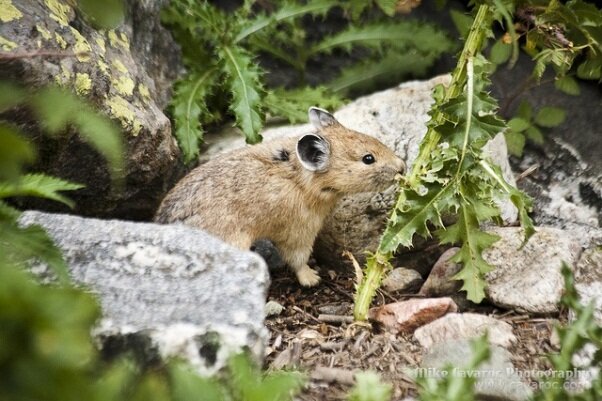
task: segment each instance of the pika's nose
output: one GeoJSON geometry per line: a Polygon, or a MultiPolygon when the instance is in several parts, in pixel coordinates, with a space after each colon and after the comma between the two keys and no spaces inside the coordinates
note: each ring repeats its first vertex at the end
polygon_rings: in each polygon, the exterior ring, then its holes
{"type": "Polygon", "coordinates": [[[400,174],[404,174],[406,170],[406,166],[403,160],[402,159],[398,159],[397,168],[398,173],[400,174]]]}

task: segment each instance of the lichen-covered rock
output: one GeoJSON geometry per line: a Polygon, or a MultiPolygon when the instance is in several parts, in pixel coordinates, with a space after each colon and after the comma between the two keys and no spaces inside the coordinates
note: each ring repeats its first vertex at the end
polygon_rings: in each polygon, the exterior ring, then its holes
{"type": "MultiPolygon", "coordinates": [[[[335,117],[346,127],[375,137],[388,146],[410,166],[417,156],[420,143],[426,133],[426,123],[430,118],[427,113],[433,101],[431,94],[435,85],[449,83],[450,75],[443,75],[426,81],[411,81],[394,88],[357,99],[334,113],[335,117]]],[[[375,250],[384,227],[388,213],[395,200],[395,191],[390,190],[380,193],[368,193],[349,196],[342,199],[326,222],[315,243],[314,254],[320,263],[331,265],[339,265],[347,263],[340,256],[343,250],[351,251],[358,260],[363,261],[366,250],[375,250]]],[[[507,181],[514,184],[514,178],[508,162],[504,135],[498,135],[488,144],[487,149],[493,160],[501,167],[507,181]]],[[[206,153],[204,160],[223,152],[244,146],[244,140],[229,134],[225,139],[212,143],[206,153]]],[[[264,140],[269,140],[277,137],[299,135],[313,130],[309,124],[269,129],[263,132],[264,140]]],[[[506,222],[515,222],[517,214],[516,209],[508,200],[500,203],[503,217],[506,222]]],[[[425,274],[432,264],[427,258],[426,262],[412,265],[412,260],[400,259],[402,265],[425,274]]],[[[425,241],[418,239],[414,245],[417,250],[424,248],[425,241]]]]}
{"type": "Polygon", "coordinates": [[[560,299],[564,291],[564,282],[561,272],[562,263],[566,262],[571,267],[575,265],[582,251],[580,245],[571,236],[569,232],[554,228],[546,227],[536,227],[537,231],[530,239],[525,246],[521,248],[524,237],[522,228],[512,227],[499,227],[490,229],[491,233],[500,236],[500,240],[495,243],[483,253],[484,259],[495,268],[485,277],[487,283],[486,296],[495,305],[524,312],[545,314],[558,312],[560,299]]]}
{"type": "MultiPolygon", "coordinates": [[[[38,147],[39,159],[35,169],[85,184],[86,188],[73,194],[77,204],[76,212],[88,215],[140,218],[150,217],[163,194],[180,170],[179,159],[180,152],[172,135],[169,119],[161,111],[168,103],[171,83],[181,68],[177,47],[166,30],[159,25],[159,12],[164,1],[150,2],[133,0],[126,2],[126,20],[118,27],[111,30],[95,30],[69,2],[54,0],[9,0],[3,3],[0,13],[0,48],[9,54],[46,53],[46,56],[18,57],[0,69],[0,78],[19,82],[33,88],[55,84],[79,94],[122,125],[127,150],[126,157],[125,186],[120,190],[112,189],[105,161],[72,131],[56,140],[35,134],[35,129],[30,124],[25,131],[30,132],[38,147]]],[[[24,117],[16,114],[8,117],[25,124],[24,117]]]]}
{"type": "MultiPolygon", "coordinates": [[[[150,361],[164,357],[176,356],[189,360],[200,372],[211,373],[222,367],[231,352],[248,348],[257,359],[261,360],[267,335],[263,322],[265,301],[269,280],[265,263],[255,254],[238,250],[202,231],[183,226],[90,219],[67,215],[25,212],[20,219],[21,225],[40,224],[45,228],[61,249],[68,263],[70,273],[74,282],[87,288],[97,295],[102,307],[103,318],[95,332],[104,353],[111,355],[124,351],[138,352],[143,360],[150,361]]],[[[44,277],[48,275],[46,266],[33,266],[33,271],[44,277]]]]}

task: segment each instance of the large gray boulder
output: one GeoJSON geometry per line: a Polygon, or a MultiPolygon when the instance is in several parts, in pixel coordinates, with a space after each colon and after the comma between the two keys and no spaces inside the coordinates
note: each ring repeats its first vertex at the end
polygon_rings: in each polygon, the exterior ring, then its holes
{"type": "MultiPolygon", "coordinates": [[[[187,227],[80,218],[74,216],[28,211],[19,218],[22,225],[39,224],[45,228],[63,252],[68,264],[72,279],[98,296],[104,316],[95,333],[105,353],[112,353],[137,348],[145,360],[175,356],[187,359],[202,373],[211,373],[223,366],[229,353],[248,348],[257,359],[261,360],[267,333],[263,324],[266,293],[269,283],[267,269],[262,259],[253,253],[240,251],[201,231],[187,227]]],[[[43,277],[48,276],[47,266],[39,265],[32,268],[43,277]]]]}
{"type": "MultiPolygon", "coordinates": [[[[388,146],[410,166],[417,157],[419,146],[426,132],[426,123],[430,118],[427,113],[433,101],[431,94],[434,87],[438,84],[449,84],[450,75],[442,75],[426,81],[411,81],[394,88],[359,98],[333,113],[341,123],[349,128],[375,137],[388,146]]],[[[389,211],[395,200],[395,194],[392,189],[381,193],[373,193],[359,194],[343,198],[325,224],[315,243],[314,254],[319,262],[334,266],[348,263],[341,255],[343,250],[350,250],[358,260],[363,261],[366,250],[375,250],[384,228],[389,211]]],[[[496,164],[500,165],[507,181],[514,185],[514,178],[508,162],[506,145],[503,135],[499,135],[488,144],[487,150],[496,164]]],[[[244,141],[237,136],[230,135],[215,142],[210,142],[202,161],[217,157],[220,153],[244,146],[244,141]]],[[[299,135],[313,130],[309,124],[274,128],[266,130],[262,133],[266,141],[277,137],[299,135]]],[[[509,223],[516,222],[517,210],[509,201],[501,202],[503,219],[509,223]]],[[[418,266],[410,261],[403,260],[404,266],[416,269],[423,273],[418,266]]],[[[421,249],[421,244],[415,244],[417,249],[421,249]]],[[[423,265],[431,267],[432,261],[423,265]]]]}
{"type": "MultiPolygon", "coordinates": [[[[87,185],[85,189],[75,192],[72,196],[76,202],[75,214],[118,217],[130,219],[150,218],[164,193],[170,187],[182,170],[179,150],[173,137],[169,120],[162,111],[170,98],[171,85],[181,68],[179,50],[168,31],[160,25],[160,10],[165,1],[148,1],[130,0],[125,2],[126,18],[120,26],[110,30],[95,29],[69,1],[50,1],[20,0],[4,2],[0,27],[0,50],[8,55],[15,54],[15,59],[0,68],[0,79],[20,83],[32,89],[54,84],[75,92],[121,125],[126,146],[125,180],[122,188],[112,187],[105,160],[79,137],[73,128],[56,139],[39,134],[39,129],[25,113],[19,111],[7,113],[3,116],[21,125],[36,143],[39,158],[33,170],[44,172],[87,185]],[[58,56],[39,56],[17,57],[24,54],[35,54],[39,52],[58,56]]],[[[30,201],[27,205],[41,205],[48,210],[59,210],[57,205],[30,201]]]]}

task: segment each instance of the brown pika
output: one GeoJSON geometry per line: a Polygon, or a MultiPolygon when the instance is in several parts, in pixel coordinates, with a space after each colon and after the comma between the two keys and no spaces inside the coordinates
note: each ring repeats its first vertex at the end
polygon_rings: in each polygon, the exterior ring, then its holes
{"type": "Polygon", "coordinates": [[[270,239],[280,252],[283,260],[293,269],[301,286],[314,286],[321,280],[316,271],[307,265],[315,239],[325,220],[339,199],[348,194],[384,190],[394,183],[398,174],[403,173],[405,166],[403,161],[377,139],[345,128],[327,111],[313,107],[309,109],[309,119],[317,131],[297,137],[282,138],[227,153],[195,168],[174,187],[163,200],[155,216],[155,221],[161,223],[181,223],[202,229],[241,249],[249,250],[255,240],[270,239]]]}

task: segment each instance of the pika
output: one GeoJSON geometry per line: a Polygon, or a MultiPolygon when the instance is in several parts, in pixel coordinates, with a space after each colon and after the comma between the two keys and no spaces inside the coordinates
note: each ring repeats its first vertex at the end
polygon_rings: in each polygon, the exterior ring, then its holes
{"type": "Polygon", "coordinates": [[[382,143],[375,138],[345,128],[327,111],[313,107],[308,110],[309,119],[316,131],[297,137],[282,138],[226,153],[192,170],[167,194],[156,213],[155,221],[159,223],[180,223],[202,229],[241,249],[248,250],[255,241],[261,239],[270,239],[279,251],[283,259],[295,273],[300,284],[307,287],[317,285],[321,277],[307,264],[316,237],[325,219],[331,212],[339,199],[348,194],[380,191],[388,188],[405,169],[404,162],[382,143]]]}

